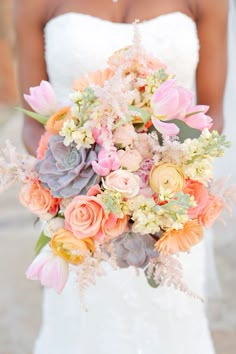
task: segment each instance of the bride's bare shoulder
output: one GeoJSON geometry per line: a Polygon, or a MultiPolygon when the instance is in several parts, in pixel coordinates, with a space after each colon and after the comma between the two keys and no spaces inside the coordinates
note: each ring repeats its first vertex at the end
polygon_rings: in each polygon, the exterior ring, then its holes
{"type": "Polygon", "coordinates": [[[26,0],[14,0],[14,21],[17,29],[26,27],[31,26],[44,26],[54,9],[58,0],[36,0],[32,1],[26,0]]]}

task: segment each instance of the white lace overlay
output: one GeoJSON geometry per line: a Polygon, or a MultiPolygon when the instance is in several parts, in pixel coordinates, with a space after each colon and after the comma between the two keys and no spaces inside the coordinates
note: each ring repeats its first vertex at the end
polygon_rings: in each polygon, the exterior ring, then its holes
{"type": "MultiPolygon", "coordinates": [[[[214,354],[209,333],[204,302],[191,298],[177,290],[164,288],[153,289],[146,284],[146,280],[142,272],[137,277],[133,269],[114,271],[107,264],[106,276],[99,278],[95,287],[91,286],[85,293],[87,312],[80,305],[78,287],[71,277],[62,295],[58,295],[52,290],[44,290],[43,321],[40,335],[36,344],[35,354],[175,354],[214,354]]],[[[116,50],[132,43],[132,24],[116,24],[86,15],[69,13],[52,19],[45,28],[46,56],[49,78],[61,100],[65,100],[74,79],[88,72],[105,67],[107,58],[116,50]]],[[[140,24],[140,31],[144,47],[168,64],[170,71],[176,74],[178,81],[186,87],[194,89],[195,83],[195,72],[198,61],[198,52],[199,46],[195,23],[187,16],[178,11],[140,24]]],[[[192,290],[204,297],[205,246],[203,242],[194,248],[190,254],[181,255],[186,281],[192,290]]]]}

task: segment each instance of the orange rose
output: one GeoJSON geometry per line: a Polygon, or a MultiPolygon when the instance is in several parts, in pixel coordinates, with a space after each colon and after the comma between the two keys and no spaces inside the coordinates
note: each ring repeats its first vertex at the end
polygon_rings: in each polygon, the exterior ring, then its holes
{"type": "Polygon", "coordinates": [[[95,250],[94,242],[89,238],[81,240],[75,237],[71,231],[62,228],[55,233],[50,241],[50,245],[52,249],[54,254],[64,259],[69,263],[76,265],[82,263],[84,259],[84,255],[88,252],[94,252],[95,250]]]}
{"type": "Polygon", "coordinates": [[[181,252],[185,252],[189,251],[191,247],[199,243],[203,236],[203,227],[199,224],[197,220],[190,220],[184,224],[182,229],[176,230],[172,230],[166,231],[160,239],[155,245],[156,248],[161,254],[166,255],[176,254],[181,251],[181,252]]]}
{"type": "Polygon", "coordinates": [[[103,229],[104,233],[105,234],[107,239],[111,239],[115,238],[128,231],[128,216],[124,216],[123,218],[118,218],[115,214],[111,213],[107,216],[109,217],[104,221],[103,229]]]}
{"type": "Polygon", "coordinates": [[[49,118],[45,126],[45,129],[50,133],[56,135],[58,135],[60,130],[61,130],[65,121],[71,118],[70,112],[70,108],[71,107],[67,106],[60,109],[60,110],[49,118]]]}
{"type": "Polygon", "coordinates": [[[23,184],[20,190],[19,197],[20,202],[26,207],[33,213],[41,217],[45,216],[49,213],[55,215],[59,208],[60,199],[55,198],[51,195],[50,191],[45,188],[41,185],[39,181],[35,180],[36,181],[30,181],[27,183],[23,184]]]}
{"type": "Polygon", "coordinates": [[[197,218],[202,212],[203,210],[206,206],[208,202],[208,192],[206,188],[204,187],[202,183],[189,179],[187,181],[186,179],[186,184],[183,190],[184,193],[194,197],[195,200],[197,204],[197,206],[189,209],[188,212],[189,217],[193,219],[197,218]]]}
{"type": "Polygon", "coordinates": [[[200,221],[204,226],[208,228],[211,227],[220,214],[223,208],[224,204],[223,200],[219,197],[214,195],[210,195],[208,199],[208,202],[205,208],[202,213],[201,218],[200,216],[200,221]]]}

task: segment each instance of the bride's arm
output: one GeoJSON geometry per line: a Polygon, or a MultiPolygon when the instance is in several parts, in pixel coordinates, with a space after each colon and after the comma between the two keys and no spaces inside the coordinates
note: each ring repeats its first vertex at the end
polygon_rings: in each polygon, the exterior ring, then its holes
{"type": "MultiPolygon", "coordinates": [[[[36,1],[22,0],[16,0],[14,4],[14,15],[16,34],[18,65],[18,73],[21,98],[24,93],[28,93],[30,86],[38,86],[41,80],[47,80],[46,70],[44,56],[44,41],[43,34],[44,20],[46,17],[45,11],[47,7],[45,0],[36,1]]],[[[23,129],[23,141],[30,154],[35,154],[40,137],[43,132],[43,126],[31,118],[25,117],[23,129]]],[[[25,108],[30,109],[24,101],[25,108]]]]}
{"type": "Polygon", "coordinates": [[[222,0],[218,1],[214,0],[198,0],[196,4],[198,31],[200,42],[200,58],[197,73],[197,87],[198,103],[210,105],[209,115],[214,119],[213,129],[215,129],[222,132],[224,126],[223,111],[223,103],[227,63],[227,26],[228,4],[228,0],[222,0]]]}

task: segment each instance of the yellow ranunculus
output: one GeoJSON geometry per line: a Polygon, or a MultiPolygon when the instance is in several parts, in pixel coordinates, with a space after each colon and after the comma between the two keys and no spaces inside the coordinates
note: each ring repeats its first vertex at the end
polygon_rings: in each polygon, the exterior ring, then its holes
{"type": "Polygon", "coordinates": [[[83,253],[85,253],[88,251],[94,252],[95,248],[93,240],[89,238],[81,239],[76,238],[72,232],[68,230],[62,228],[55,233],[52,238],[50,244],[54,254],[58,255],[64,259],[69,263],[76,265],[82,263],[84,259],[83,253]]]}
{"type": "Polygon", "coordinates": [[[172,163],[168,163],[162,162],[153,166],[149,176],[149,183],[153,191],[157,192],[155,193],[160,193],[161,189],[166,189],[173,193],[180,191],[184,188],[185,182],[184,174],[179,166],[172,163]]]}

